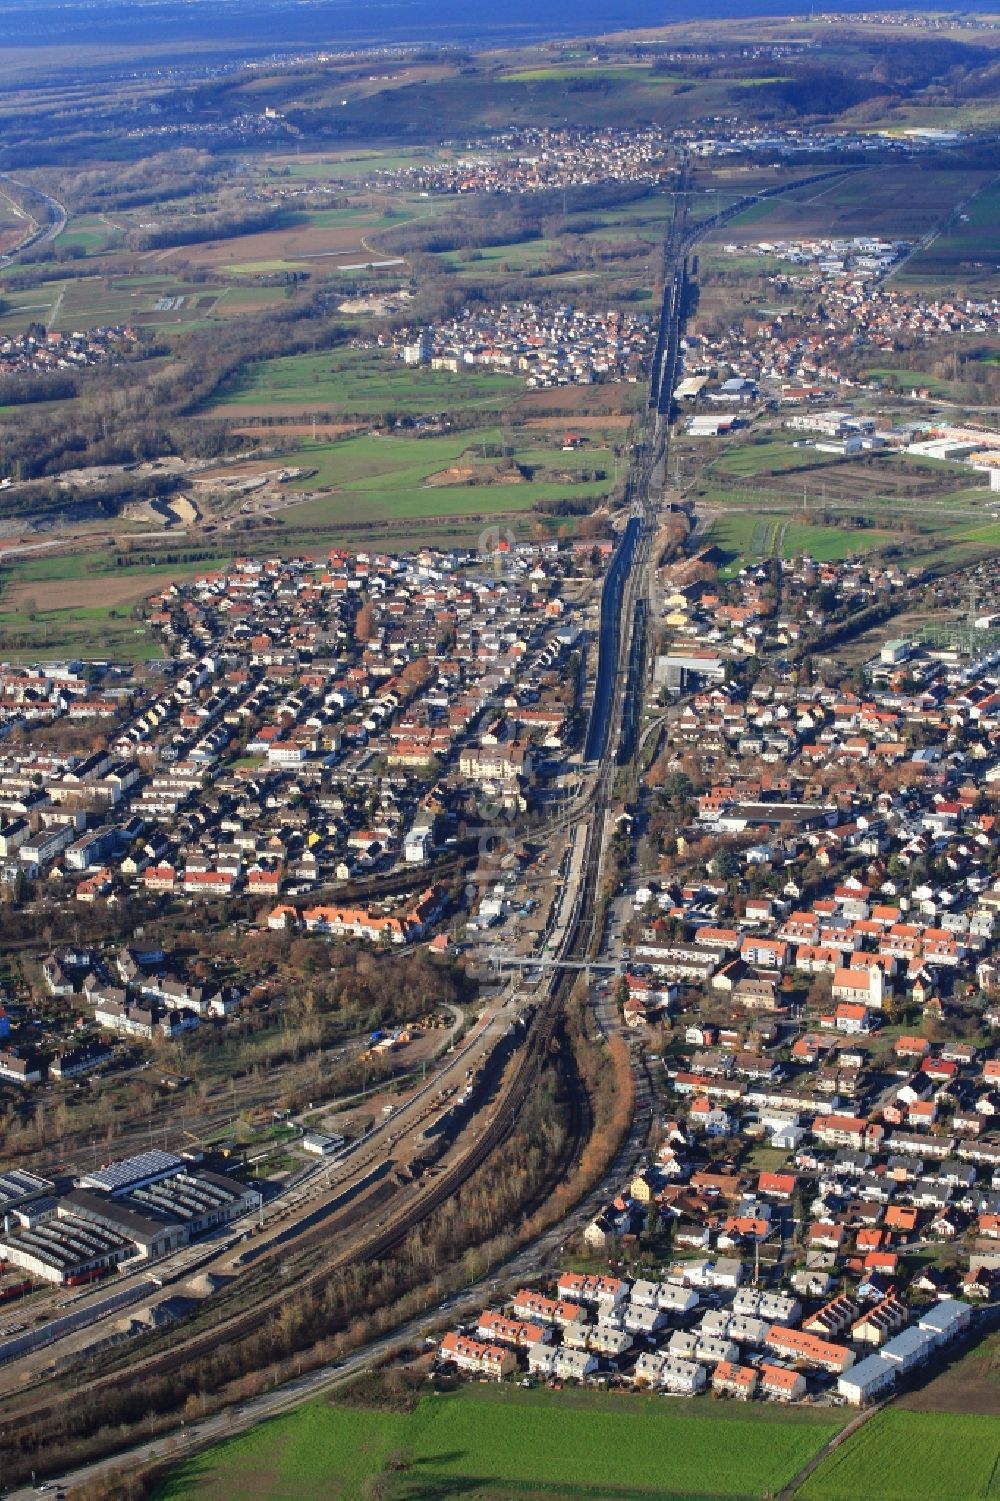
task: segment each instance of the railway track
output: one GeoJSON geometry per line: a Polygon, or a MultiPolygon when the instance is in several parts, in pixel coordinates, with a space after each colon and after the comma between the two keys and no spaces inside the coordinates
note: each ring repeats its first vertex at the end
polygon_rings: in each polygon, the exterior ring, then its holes
{"type": "MultiPolygon", "coordinates": [[[[664,248],[665,290],[658,341],[650,376],[648,437],[638,445],[626,493],[633,512],[620,548],[628,548],[617,593],[615,630],[602,640],[602,650],[614,653],[606,731],[601,739],[593,784],[566,820],[567,826],[587,819],[582,878],[557,957],[568,959],[594,957],[603,936],[598,921],[606,810],[613,795],[620,739],[612,730],[621,724],[628,699],[631,725],[638,723],[635,699],[641,696],[644,680],[641,662],[633,664],[626,680],[621,670],[623,648],[629,652],[639,589],[645,579],[657,510],[652,494],[666,449],[665,415],[669,412],[685,296],[687,255],[700,236],[763,195],[752,195],[711,221],[686,231],[683,208],[676,213],[664,248]]],[[[571,971],[557,971],[537,1011],[524,1044],[509,1066],[507,1084],[478,1134],[438,1177],[424,1180],[389,1222],[359,1235],[295,1284],[296,1293],[314,1291],[345,1266],[387,1258],[423,1222],[457,1193],[512,1134],[551,1053],[564,1015],[564,1004],[574,981],[571,971]]],[[[248,1307],[164,1351],[129,1361],[127,1366],[90,1379],[87,1390],[96,1394],[149,1376],[164,1377],[213,1356],[222,1341],[230,1345],[264,1330],[287,1297],[288,1289],[281,1285],[248,1307]]],[[[276,1261],[308,1251],[317,1240],[330,1237],[328,1225],[261,1257],[247,1282],[265,1286],[276,1261]]],[[[72,1394],[41,1404],[8,1402],[1,1413],[4,1424],[26,1417],[41,1425],[74,1400],[72,1394]]],[[[560,1165],[567,1173],[590,1132],[589,1108],[579,1099],[560,1165]]],[[[816,174],[816,181],[839,173],[816,174]]]]}

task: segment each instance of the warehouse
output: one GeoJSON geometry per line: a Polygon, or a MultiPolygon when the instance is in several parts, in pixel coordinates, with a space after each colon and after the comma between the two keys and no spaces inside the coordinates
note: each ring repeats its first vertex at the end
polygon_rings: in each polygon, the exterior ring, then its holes
{"type": "Polygon", "coordinates": [[[22,1205],[40,1197],[51,1194],[53,1190],[53,1183],[27,1170],[15,1168],[0,1175],[0,1217],[8,1215],[22,1205]]]}
{"type": "Polygon", "coordinates": [[[89,1280],[115,1268],[121,1262],[135,1255],[135,1246],[131,1240],[113,1230],[86,1222],[74,1216],[61,1214],[58,1219],[50,1219],[6,1238],[0,1245],[0,1257],[46,1281],[71,1285],[89,1280]]]}
{"type": "Polygon", "coordinates": [[[78,1180],[80,1188],[91,1189],[117,1197],[185,1170],[186,1164],[184,1159],[172,1153],[155,1149],[107,1165],[83,1176],[78,1180]]]}
{"type": "Polygon", "coordinates": [[[23,1228],[0,1245],[0,1256],[46,1280],[58,1283],[82,1281],[110,1270],[126,1259],[155,1260],[188,1244],[191,1239],[260,1209],[261,1192],[215,1172],[188,1173],[184,1160],[162,1152],[152,1152],[103,1169],[81,1180],[81,1185],[57,1201],[40,1197],[52,1185],[27,1173],[6,1174],[0,1182],[0,1207],[6,1205],[7,1217],[20,1219],[23,1228]]]}
{"type": "Polygon", "coordinates": [[[128,1197],[128,1203],[135,1208],[152,1211],[184,1223],[189,1239],[259,1208],[261,1201],[260,1192],[222,1175],[207,1171],[195,1174],[181,1173],[134,1191],[128,1197]]]}
{"type": "Polygon", "coordinates": [[[60,1201],[60,1218],[68,1215],[111,1232],[133,1243],[142,1258],[151,1260],[164,1256],[186,1244],[188,1238],[186,1227],[174,1219],[157,1212],[146,1212],[116,1198],[82,1189],[74,1189],[60,1201]]]}
{"type": "Polygon", "coordinates": [[[171,1176],[142,1174],[136,1187],[124,1188],[128,1174],[115,1176],[115,1191],[102,1193],[83,1187],[75,1188],[60,1203],[60,1214],[68,1212],[92,1223],[101,1225],[132,1240],[143,1258],[152,1259],[167,1255],[202,1234],[259,1209],[262,1200],[259,1190],[214,1172],[189,1173],[175,1169],[171,1176]]]}

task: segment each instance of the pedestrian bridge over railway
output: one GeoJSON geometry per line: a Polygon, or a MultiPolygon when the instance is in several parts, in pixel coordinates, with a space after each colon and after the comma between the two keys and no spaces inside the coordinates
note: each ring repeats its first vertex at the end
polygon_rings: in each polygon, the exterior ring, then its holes
{"type": "Polygon", "coordinates": [[[499,974],[511,970],[561,970],[586,972],[589,978],[591,971],[622,975],[627,967],[625,958],[611,959],[574,959],[551,956],[522,956],[494,949],[483,952],[481,961],[499,974]]]}

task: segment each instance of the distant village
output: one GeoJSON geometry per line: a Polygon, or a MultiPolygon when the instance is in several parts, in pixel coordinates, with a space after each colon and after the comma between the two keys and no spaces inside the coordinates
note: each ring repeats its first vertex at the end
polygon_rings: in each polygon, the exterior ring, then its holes
{"type": "Polygon", "coordinates": [[[569,127],[560,129],[531,128],[509,129],[476,144],[455,160],[378,170],[369,181],[369,187],[435,193],[474,194],[478,193],[513,194],[612,183],[658,184],[663,178],[671,136],[658,127],[634,130],[610,126],[602,128],[569,127]]]}
{"type": "Polygon", "coordinates": [[[532,302],[462,310],[456,317],[423,330],[403,329],[393,337],[393,349],[406,364],[453,372],[482,369],[522,376],[529,388],[608,381],[640,381],[651,348],[653,333],[648,315],[631,316],[614,309],[595,313],[567,305],[543,306],[532,302]]]}
{"type": "MultiPolygon", "coordinates": [[[[760,386],[772,391],[784,402],[823,401],[837,390],[870,386],[854,366],[859,354],[871,359],[894,350],[901,340],[914,347],[953,334],[995,335],[1000,329],[1000,298],[927,298],[916,293],[879,286],[871,288],[855,284],[848,270],[817,270],[795,280],[795,289],[803,303],[762,318],[745,319],[717,331],[694,323],[684,338],[684,376],[687,383],[677,393],[681,400],[695,399],[711,382],[713,371],[724,371],[726,379],[742,382],[739,387],[723,388],[719,395],[731,405],[755,396],[760,386]]],[[[775,291],[788,290],[779,285],[783,278],[775,278],[775,291]]],[[[918,382],[914,395],[922,394],[918,382]]]]}
{"type": "Polygon", "coordinates": [[[0,376],[49,374],[80,369],[109,363],[134,350],[138,344],[138,334],[126,325],[109,327],[102,326],[82,332],[62,333],[54,330],[47,332],[41,330],[14,336],[0,336],[0,376]]]}

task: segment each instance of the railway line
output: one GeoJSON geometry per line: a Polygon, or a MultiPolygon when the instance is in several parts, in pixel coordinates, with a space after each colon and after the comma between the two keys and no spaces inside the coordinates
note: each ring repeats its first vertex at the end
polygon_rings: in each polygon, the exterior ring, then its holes
{"type": "MultiPolygon", "coordinates": [[[[688,228],[681,196],[664,249],[664,299],[650,380],[645,439],[637,446],[626,492],[630,513],[602,593],[600,647],[595,694],[584,750],[591,780],[576,805],[552,823],[584,828],[579,880],[561,924],[555,957],[569,961],[596,957],[603,939],[601,895],[607,812],[613,800],[620,757],[628,761],[637,742],[645,680],[645,623],[650,553],[657,520],[688,275],[687,258],[700,237],[768,193],[749,195],[711,220],[688,228]]],[[[557,1040],[575,972],[557,968],[538,985],[536,1007],[525,1038],[508,1063],[496,1095],[476,1119],[478,1129],[465,1131],[437,1174],[398,1188],[388,1205],[376,1195],[367,1217],[344,1198],[345,1233],[334,1253],[310,1265],[316,1249],[328,1245],[335,1227],[328,1221],[310,1224],[263,1251],[241,1281],[241,1297],[260,1292],[253,1304],[223,1315],[212,1326],[178,1338],[171,1348],[135,1358],[88,1381],[93,1394],[133,1383],[145,1375],[161,1377],[211,1358],[223,1341],[230,1346],[264,1329],[288,1297],[288,1285],[275,1273],[277,1262],[300,1260],[302,1275],[294,1284],[297,1294],[317,1290],[344,1266],[388,1258],[428,1217],[454,1197],[514,1132],[557,1040]]],[[[73,1400],[72,1394],[47,1397],[42,1390],[6,1400],[0,1420],[6,1424],[25,1418],[43,1424],[73,1400]]],[[[568,1174],[590,1132],[589,1112],[581,1090],[573,1090],[576,1103],[557,1173],[568,1174]]],[[[814,174],[813,182],[840,175],[841,171],[814,174]]]]}

